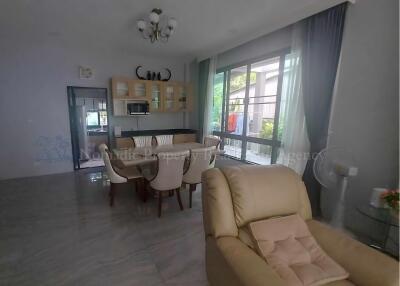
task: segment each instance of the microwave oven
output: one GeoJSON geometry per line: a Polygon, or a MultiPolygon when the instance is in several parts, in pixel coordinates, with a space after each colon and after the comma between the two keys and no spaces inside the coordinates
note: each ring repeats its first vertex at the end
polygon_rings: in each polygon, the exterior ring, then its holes
{"type": "Polygon", "coordinates": [[[136,102],[128,102],[127,105],[127,111],[128,115],[144,115],[149,114],[149,105],[147,101],[138,101],[136,102]]]}

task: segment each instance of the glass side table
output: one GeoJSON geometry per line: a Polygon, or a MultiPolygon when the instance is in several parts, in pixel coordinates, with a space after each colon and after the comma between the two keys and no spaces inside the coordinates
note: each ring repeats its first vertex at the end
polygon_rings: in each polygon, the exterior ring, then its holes
{"type": "MultiPolygon", "coordinates": [[[[370,205],[361,205],[357,207],[357,211],[363,215],[383,225],[384,225],[384,235],[382,240],[376,244],[371,244],[370,246],[386,252],[388,242],[390,233],[392,227],[399,228],[399,217],[392,213],[391,209],[383,208],[377,208],[370,205]]],[[[398,243],[395,242],[398,248],[398,243]]]]}

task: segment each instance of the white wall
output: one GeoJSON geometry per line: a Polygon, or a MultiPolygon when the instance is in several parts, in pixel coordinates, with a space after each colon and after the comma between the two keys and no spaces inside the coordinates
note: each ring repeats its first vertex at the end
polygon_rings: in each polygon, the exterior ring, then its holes
{"type": "MultiPolygon", "coordinates": [[[[145,69],[158,70],[168,66],[172,71],[174,80],[183,80],[183,62],[178,59],[170,58],[166,59],[152,58],[146,58],[139,55],[121,51],[102,50],[93,43],[92,48],[79,46],[79,43],[65,43],[56,38],[38,42],[33,39],[18,39],[16,35],[15,39],[2,39],[0,46],[0,147],[0,179],[48,174],[69,171],[73,169],[71,156],[69,120],[66,89],[67,85],[80,86],[103,87],[109,88],[111,76],[118,75],[135,77],[134,73],[136,65],[143,65],[145,69]],[[80,80],[78,76],[78,65],[86,65],[95,69],[95,78],[91,80],[80,80]]],[[[140,129],[183,128],[182,113],[152,115],[140,120],[140,129]]],[[[128,130],[136,128],[136,121],[132,119],[111,119],[111,123],[117,124],[128,130]]]]}
{"type": "MultiPolygon", "coordinates": [[[[398,188],[399,172],[398,158],[399,134],[399,75],[398,71],[399,33],[399,2],[395,0],[360,0],[354,5],[350,5],[347,12],[342,49],[342,55],[337,84],[337,92],[335,96],[330,131],[329,146],[340,146],[345,147],[352,151],[356,164],[359,168],[359,175],[350,181],[347,200],[348,204],[348,213],[347,222],[350,227],[362,231],[368,230],[370,221],[359,215],[356,209],[357,204],[367,204],[373,187],[385,187],[398,188]]],[[[324,202],[327,203],[327,197],[324,195],[324,202]]]]}

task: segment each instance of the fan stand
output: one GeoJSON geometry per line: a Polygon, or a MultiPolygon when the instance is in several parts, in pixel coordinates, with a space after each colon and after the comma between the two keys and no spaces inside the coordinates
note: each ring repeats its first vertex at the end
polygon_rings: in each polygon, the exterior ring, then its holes
{"type": "Polygon", "coordinates": [[[346,176],[341,176],[341,178],[339,188],[340,192],[339,197],[336,208],[334,210],[330,223],[333,227],[345,230],[344,224],[344,220],[345,202],[345,196],[348,183],[348,177],[346,176]]]}

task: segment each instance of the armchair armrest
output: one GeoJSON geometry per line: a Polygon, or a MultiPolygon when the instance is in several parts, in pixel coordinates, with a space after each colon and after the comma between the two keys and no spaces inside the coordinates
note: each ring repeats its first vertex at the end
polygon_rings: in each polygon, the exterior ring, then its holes
{"type": "Polygon", "coordinates": [[[285,286],[284,282],[270,266],[259,256],[245,244],[235,237],[221,237],[217,239],[210,236],[206,241],[206,262],[207,274],[209,279],[210,285],[215,286],[223,285],[238,286],[285,286]]]}
{"type": "Polygon", "coordinates": [[[399,286],[399,275],[398,262],[392,258],[377,251],[368,246],[361,243],[355,240],[343,233],[319,222],[314,220],[310,220],[306,222],[311,232],[319,244],[327,253],[331,257],[350,273],[349,280],[357,285],[364,286],[399,286]]]}

